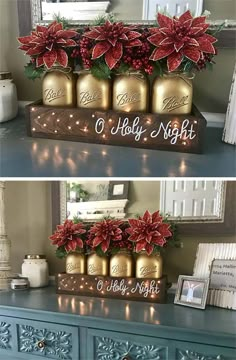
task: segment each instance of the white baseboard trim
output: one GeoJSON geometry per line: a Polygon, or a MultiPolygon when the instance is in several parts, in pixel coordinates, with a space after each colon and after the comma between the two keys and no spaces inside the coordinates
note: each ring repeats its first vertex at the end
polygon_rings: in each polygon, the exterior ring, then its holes
{"type": "MultiPolygon", "coordinates": [[[[202,112],[202,114],[205,118],[207,121],[207,126],[210,127],[224,128],[225,119],[226,115],[223,113],[218,113],[202,112]]],[[[24,109],[26,105],[30,104],[33,101],[20,101],[18,102],[19,106],[19,114],[22,115],[24,114],[25,109],[24,109]]]]}

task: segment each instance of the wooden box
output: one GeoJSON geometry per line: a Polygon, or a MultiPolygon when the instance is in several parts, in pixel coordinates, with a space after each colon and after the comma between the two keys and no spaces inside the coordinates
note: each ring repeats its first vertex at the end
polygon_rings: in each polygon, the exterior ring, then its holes
{"type": "Polygon", "coordinates": [[[99,276],[75,274],[59,273],[56,277],[56,286],[58,294],[69,294],[94,297],[111,298],[131,300],[161,303],[165,303],[166,299],[167,285],[167,276],[157,279],[149,279],[145,278],[141,279],[133,278],[120,278],[105,276],[99,276]]]}
{"type": "Polygon", "coordinates": [[[101,111],[85,109],[73,108],[51,107],[42,105],[40,101],[26,106],[28,135],[34,137],[66,140],[82,142],[114,145],[163,150],[196,153],[201,153],[203,150],[204,134],[206,126],[206,120],[197,109],[194,105],[193,110],[191,115],[160,115],[145,113],[131,113],[117,112],[110,110],[105,112],[101,111]]]}

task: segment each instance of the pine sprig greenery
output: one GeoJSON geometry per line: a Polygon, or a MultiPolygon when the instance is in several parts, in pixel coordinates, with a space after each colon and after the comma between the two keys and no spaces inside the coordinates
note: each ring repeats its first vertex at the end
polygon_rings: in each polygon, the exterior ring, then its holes
{"type": "Polygon", "coordinates": [[[43,76],[44,69],[41,67],[39,67],[37,68],[34,63],[30,62],[23,68],[25,68],[24,73],[27,78],[34,81],[35,80],[41,78],[42,74],[43,76]]]}

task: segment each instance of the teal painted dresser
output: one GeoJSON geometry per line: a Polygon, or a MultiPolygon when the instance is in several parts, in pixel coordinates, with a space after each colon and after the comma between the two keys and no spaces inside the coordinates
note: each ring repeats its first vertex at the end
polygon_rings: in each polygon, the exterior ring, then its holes
{"type": "Polygon", "coordinates": [[[167,304],[155,304],[127,301],[83,297],[67,295],[56,295],[54,286],[49,288],[15,292],[0,292],[0,360],[16,360],[20,359],[29,360],[51,359],[82,360],[236,360],[236,312],[208,306],[205,311],[191,308],[174,305],[172,295],[167,304]]]}

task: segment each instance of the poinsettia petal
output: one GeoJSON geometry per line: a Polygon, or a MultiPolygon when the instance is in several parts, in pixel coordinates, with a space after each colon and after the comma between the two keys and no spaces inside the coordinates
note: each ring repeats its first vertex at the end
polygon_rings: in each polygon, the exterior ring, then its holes
{"type": "Polygon", "coordinates": [[[93,49],[92,55],[92,59],[96,59],[100,57],[105,54],[105,53],[111,49],[112,45],[108,42],[101,42],[97,44],[96,44],[94,48],[93,49]]]}
{"type": "Polygon", "coordinates": [[[182,54],[180,52],[176,53],[178,52],[174,52],[168,56],[167,63],[168,71],[170,71],[171,72],[176,70],[180,65],[182,61],[182,54]]]}
{"type": "Polygon", "coordinates": [[[160,222],[162,219],[161,215],[160,217],[160,213],[161,212],[157,211],[153,213],[152,216],[152,221],[153,223],[160,222]]]}
{"type": "Polygon", "coordinates": [[[196,39],[192,38],[188,41],[188,45],[191,46],[199,46],[199,43],[196,39]]]}
{"type": "Polygon", "coordinates": [[[199,31],[197,35],[199,36],[204,34],[209,27],[209,24],[202,24],[201,26],[201,30],[199,31]]]}
{"type": "Polygon", "coordinates": [[[156,46],[158,46],[165,38],[165,37],[162,33],[158,32],[156,33],[155,33],[149,37],[148,36],[148,41],[152,44],[156,46]]]}
{"type": "Polygon", "coordinates": [[[156,61],[166,57],[171,54],[175,51],[173,45],[169,45],[162,48],[158,48],[154,50],[150,57],[150,60],[156,61]]]}
{"type": "Polygon", "coordinates": [[[24,51],[28,51],[30,47],[28,46],[30,45],[22,45],[17,48],[24,51]]]}
{"type": "Polygon", "coordinates": [[[37,46],[33,48],[31,48],[25,53],[30,56],[37,55],[41,53],[45,50],[45,47],[43,46],[37,46]]]}
{"type": "Polygon", "coordinates": [[[146,244],[145,251],[146,249],[147,255],[151,255],[154,249],[154,246],[150,244],[146,244]]]}
{"type": "Polygon", "coordinates": [[[76,31],[72,30],[59,30],[61,31],[57,31],[56,35],[58,38],[62,38],[67,39],[77,36],[79,34],[76,31]]]}
{"type": "Polygon", "coordinates": [[[199,34],[201,30],[202,32],[202,28],[200,27],[191,27],[191,29],[189,31],[188,35],[190,36],[194,36],[198,34],[198,32],[199,34]]]}
{"type": "Polygon", "coordinates": [[[71,39],[67,39],[64,44],[61,45],[64,47],[66,47],[77,46],[77,42],[76,44],[75,40],[71,39]]]}
{"type": "Polygon", "coordinates": [[[206,16],[202,16],[194,18],[192,22],[192,26],[195,26],[193,27],[198,26],[204,24],[206,19],[206,16]]]}
{"type": "Polygon", "coordinates": [[[110,44],[114,47],[116,44],[118,40],[117,38],[115,39],[113,39],[109,38],[108,40],[110,44]]]}
{"type": "Polygon", "coordinates": [[[148,223],[152,222],[152,217],[151,213],[147,210],[146,210],[143,216],[143,221],[148,222],[148,223]]]}
{"type": "Polygon", "coordinates": [[[174,35],[173,34],[173,30],[169,28],[160,28],[159,31],[160,33],[166,36],[174,35]]]}
{"type": "Polygon", "coordinates": [[[105,240],[107,241],[103,241],[101,244],[101,248],[104,253],[106,253],[108,249],[110,244],[110,240],[105,240]]]}
{"type": "Polygon", "coordinates": [[[141,46],[142,44],[141,40],[137,39],[129,41],[124,44],[126,48],[137,46],[141,46]]]}
{"type": "Polygon", "coordinates": [[[113,49],[112,47],[112,51],[107,52],[105,56],[105,59],[106,63],[110,70],[115,67],[115,66],[121,58],[123,54],[123,44],[120,42],[119,41],[113,49]]]}
{"type": "Polygon", "coordinates": [[[196,49],[193,47],[187,47],[183,49],[183,54],[189,59],[196,63],[199,61],[200,57],[200,51],[196,49]]]}
{"type": "Polygon", "coordinates": [[[57,51],[55,50],[50,51],[52,52],[46,52],[43,56],[44,63],[47,68],[49,69],[53,66],[57,59],[57,51]]]}
{"type": "Polygon", "coordinates": [[[206,33],[202,35],[201,38],[202,39],[204,39],[210,41],[212,43],[214,43],[218,41],[217,38],[216,38],[213,36],[209,34],[206,33]]]}
{"type": "Polygon", "coordinates": [[[169,17],[165,15],[158,12],[157,19],[157,21],[160,27],[166,27],[171,28],[173,24],[173,20],[169,17]]]}
{"type": "Polygon", "coordinates": [[[57,49],[57,62],[63,67],[67,67],[68,63],[68,56],[66,52],[62,49],[57,49]]]}
{"type": "Polygon", "coordinates": [[[184,22],[190,20],[192,21],[193,18],[191,14],[190,10],[188,10],[180,16],[179,19],[180,22],[184,22]]]}
{"type": "Polygon", "coordinates": [[[43,54],[42,56],[38,56],[36,59],[36,67],[40,67],[44,65],[44,63],[43,54]]]}
{"type": "Polygon", "coordinates": [[[128,40],[133,40],[138,38],[142,35],[138,32],[136,31],[130,31],[126,34],[128,38],[128,40]]]}
{"type": "Polygon", "coordinates": [[[137,242],[135,249],[136,252],[138,253],[143,250],[145,249],[146,245],[147,244],[145,240],[143,241],[137,242]]]}
{"type": "Polygon", "coordinates": [[[122,33],[119,37],[120,40],[124,40],[127,41],[128,39],[127,35],[124,33],[122,33]]]}
{"type": "Polygon", "coordinates": [[[201,51],[208,53],[215,54],[215,49],[211,42],[206,39],[205,39],[201,37],[201,38],[198,39],[199,46],[201,51]]]}
{"type": "Polygon", "coordinates": [[[48,30],[46,26],[38,25],[36,27],[36,33],[44,33],[48,31],[46,30],[48,30]]]}
{"type": "Polygon", "coordinates": [[[22,37],[18,37],[18,41],[22,44],[24,45],[28,45],[34,38],[33,36],[26,36],[22,37]]]}
{"type": "MultiPolygon", "coordinates": [[[[97,40],[100,35],[100,32],[94,28],[93,30],[92,28],[92,30],[85,33],[84,34],[85,37],[92,39],[97,40]]],[[[106,40],[104,39],[106,38],[102,39],[100,40],[106,40]]]]}
{"type": "Polygon", "coordinates": [[[183,49],[184,43],[183,41],[175,41],[174,43],[174,47],[176,52],[180,52],[178,51],[181,50],[182,47],[183,49]]]}
{"type": "Polygon", "coordinates": [[[82,249],[84,245],[82,239],[80,238],[75,238],[76,242],[78,247],[82,249]]]}
{"type": "Polygon", "coordinates": [[[93,247],[97,247],[102,241],[102,238],[100,237],[95,237],[93,240],[93,247]]]}

